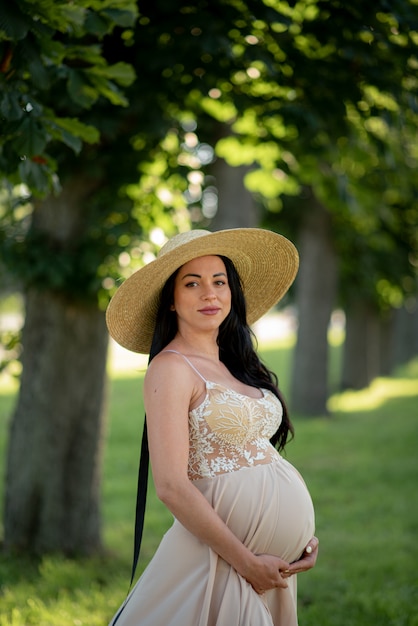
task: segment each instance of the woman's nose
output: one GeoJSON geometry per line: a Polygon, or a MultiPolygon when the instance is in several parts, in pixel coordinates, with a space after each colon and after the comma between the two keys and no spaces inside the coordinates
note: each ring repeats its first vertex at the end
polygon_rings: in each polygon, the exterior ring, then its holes
{"type": "Polygon", "coordinates": [[[212,300],[216,298],[216,295],[213,290],[212,287],[208,287],[204,290],[203,297],[204,299],[208,300],[212,300]]]}

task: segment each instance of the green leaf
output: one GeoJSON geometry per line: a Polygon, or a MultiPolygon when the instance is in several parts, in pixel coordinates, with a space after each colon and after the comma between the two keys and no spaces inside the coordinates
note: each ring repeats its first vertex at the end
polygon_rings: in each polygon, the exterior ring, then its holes
{"type": "Polygon", "coordinates": [[[107,9],[101,12],[108,16],[110,20],[119,26],[124,27],[130,27],[134,25],[135,19],[136,8],[133,4],[132,8],[133,10],[107,9]]]}
{"type": "Polygon", "coordinates": [[[49,190],[50,182],[46,168],[45,167],[28,159],[21,160],[18,170],[22,182],[26,183],[31,190],[35,190],[42,194],[49,190]]]}
{"type": "Polygon", "coordinates": [[[23,109],[19,102],[20,94],[17,92],[4,92],[0,97],[0,112],[4,118],[8,121],[15,121],[20,119],[23,117],[24,113],[23,109]]]}
{"type": "Polygon", "coordinates": [[[94,74],[106,78],[110,80],[115,80],[119,84],[123,86],[128,86],[132,84],[136,77],[135,71],[133,67],[125,62],[120,62],[109,66],[99,67],[95,67],[89,70],[89,74],[94,74]]]}
{"type": "Polygon", "coordinates": [[[6,35],[5,39],[8,39],[14,41],[23,39],[27,34],[30,28],[31,20],[21,12],[17,2],[13,1],[8,3],[7,9],[3,6],[0,11],[0,30],[4,32],[6,35]]]}
{"type": "Polygon", "coordinates": [[[28,60],[28,67],[30,74],[32,84],[35,84],[37,88],[44,90],[50,88],[50,82],[48,72],[45,67],[44,61],[41,57],[37,48],[26,40],[23,50],[28,60]]]}
{"type": "Polygon", "coordinates": [[[67,55],[68,49],[69,47],[67,43],[65,46],[62,42],[58,41],[48,38],[42,38],[42,56],[44,60],[47,60],[48,65],[53,65],[59,67],[63,62],[67,55]]]}
{"type": "Polygon", "coordinates": [[[118,106],[128,106],[128,101],[121,91],[117,87],[115,84],[100,77],[92,75],[91,80],[93,84],[101,95],[111,102],[111,104],[118,106]]]}
{"type": "Polygon", "coordinates": [[[64,132],[78,138],[87,143],[92,144],[99,142],[100,135],[99,131],[93,126],[82,123],[76,118],[62,118],[54,117],[51,111],[51,117],[47,117],[47,122],[52,132],[55,136],[57,132],[64,132]]]}
{"type": "Polygon", "coordinates": [[[73,150],[77,154],[79,153],[82,147],[82,142],[79,138],[54,124],[49,124],[48,129],[52,138],[63,143],[73,150]]]}
{"type": "Polygon", "coordinates": [[[59,10],[62,27],[59,29],[63,32],[69,32],[73,31],[73,33],[80,35],[83,27],[86,16],[86,8],[79,6],[74,2],[66,2],[57,7],[57,14],[59,10]]]}
{"type": "Polygon", "coordinates": [[[99,96],[97,89],[93,89],[91,85],[87,84],[84,78],[83,73],[77,70],[71,70],[69,76],[67,83],[67,90],[72,100],[84,108],[90,108],[98,98],[99,96]]]}
{"type": "Polygon", "coordinates": [[[106,34],[109,30],[109,21],[97,13],[92,11],[88,11],[84,25],[87,32],[98,36],[102,36],[106,34]]]}
{"type": "Polygon", "coordinates": [[[83,62],[83,66],[93,66],[97,65],[101,66],[105,66],[106,62],[102,54],[102,50],[100,45],[67,45],[65,49],[65,56],[67,60],[70,59],[78,63],[83,62]]]}
{"type": "Polygon", "coordinates": [[[47,141],[47,136],[36,119],[28,113],[20,125],[17,136],[13,141],[13,146],[16,152],[21,155],[26,157],[30,157],[42,154],[45,148],[47,141]]]}

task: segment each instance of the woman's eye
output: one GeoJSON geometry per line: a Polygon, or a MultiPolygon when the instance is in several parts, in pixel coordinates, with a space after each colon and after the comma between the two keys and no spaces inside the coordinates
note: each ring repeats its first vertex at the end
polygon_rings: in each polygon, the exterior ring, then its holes
{"type": "Polygon", "coordinates": [[[185,286],[188,287],[193,287],[197,285],[197,282],[195,281],[187,283],[186,284],[185,286]]]}
{"type": "Polygon", "coordinates": [[[215,284],[219,286],[222,286],[226,284],[227,283],[223,280],[217,280],[215,284]]]}

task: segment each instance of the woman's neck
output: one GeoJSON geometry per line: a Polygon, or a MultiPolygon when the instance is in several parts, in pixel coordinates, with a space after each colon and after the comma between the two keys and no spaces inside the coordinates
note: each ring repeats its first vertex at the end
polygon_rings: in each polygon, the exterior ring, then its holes
{"type": "Polygon", "coordinates": [[[214,336],[209,337],[195,336],[185,336],[179,333],[178,332],[172,343],[173,348],[175,347],[177,350],[189,356],[193,356],[205,358],[215,362],[219,362],[219,347],[214,336]]]}

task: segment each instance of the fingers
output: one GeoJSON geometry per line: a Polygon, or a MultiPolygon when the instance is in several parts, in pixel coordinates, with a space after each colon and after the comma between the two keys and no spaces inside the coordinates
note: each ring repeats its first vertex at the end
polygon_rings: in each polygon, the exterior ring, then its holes
{"type": "Polygon", "coordinates": [[[281,572],[279,572],[279,581],[277,585],[278,588],[286,588],[288,587],[288,583],[286,581],[284,577],[283,577],[281,572]]]}
{"type": "Polygon", "coordinates": [[[319,544],[319,540],[318,538],[314,536],[308,543],[306,547],[305,548],[304,553],[309,554],[318,549],[319,544]]]}
{"type": "Polygon", "coordinates": [[[283,576],[281,571],[278,571],[278,575],[273,582],[273,580],[269,581],[271,582],[264,588],[253,588],[261,595],[271,589],[277,588],[281,588],[286,589],[288,586],[288,584],[283,576]]]}
{"type": "Polygon", "coordinates": [[[262,595],[271,589],[278,588],[282,588],[284,589],[288,587],[288,584],[280,572],[279,580],[273,584],[267,589],[256,588],[254,587],[255,591],[260,595],[262,595]]]}
{"type": "Polygon", "coordinates": [[[247,579],[253,587],[256,592],[261,595],[270,589],[279,588],[287,588],[288,584],[282,575],[282,570],[290,567],[289,563],[278,557],[266,554],[264,555],[259,555],[260,559],[264,564],[264,571],[259,573],[256,578],[251,581],[247,579]]]}
{"type": "Polygon", "coordinates": [[[300,559],[289,565],[289,567],[282,570],[281,573],[283,578],[288,578],[294,574],[301,573],[306,571],[314,567],[317,559],[318,553],[319,541],[317,537],[313,537],[308,543],[305,548],[303,553],[300,559]]]}

